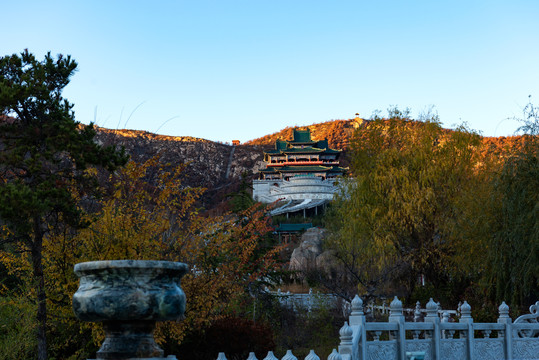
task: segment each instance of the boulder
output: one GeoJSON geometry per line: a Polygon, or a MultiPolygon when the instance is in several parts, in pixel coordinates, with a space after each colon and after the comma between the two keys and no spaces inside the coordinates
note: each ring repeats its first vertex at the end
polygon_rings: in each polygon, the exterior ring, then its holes
{"type": "Polygon", "coordinates": [[[290,261],[290,269],[298,271],[306,270],[316,265],[318,256],[322,253],[322,244],[325,234],[325,229],[313,227],[307,230],[302,236],[300,246],[293,251],[290,261]]]}
{"type": "Polygon", "coordinates": [[[335,262],[335,251],[333,250],[327,250],[322,253],[316,257],[316,268],[320,270],[322,270],[326,272],[329,272],[332,267],[333,269],[335,262]]]}

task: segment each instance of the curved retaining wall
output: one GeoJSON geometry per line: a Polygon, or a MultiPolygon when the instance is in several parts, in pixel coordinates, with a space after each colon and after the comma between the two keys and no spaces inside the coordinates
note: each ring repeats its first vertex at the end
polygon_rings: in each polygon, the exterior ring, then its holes
{"type": "Polygon", "coordinates": [[[263,202],[270,203],[280,199],[294,200],[309,199],[332,200],[336,189],[334,185],[335,180],[331,179],[323,180],[318,177],[294,177],[289,180],[253,180],[253,199],[263,202]]]}

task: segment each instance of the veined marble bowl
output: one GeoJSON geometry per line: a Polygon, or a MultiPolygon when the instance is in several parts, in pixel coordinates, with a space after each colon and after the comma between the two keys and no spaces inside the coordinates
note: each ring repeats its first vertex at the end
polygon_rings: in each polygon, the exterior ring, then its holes
{"type": "Polygon", "coordinates": [[[180,284],[180,279],[188,271],[188,267],[185,263],[163,261],[121,260],[109,260],[80,263],[75,265],[74,272],[80,279],[80,285],[73,297],[73,311],[80,320],[95,322],[104,321],[138,321],[143,320],[155,321],[178,320],[184,315],[186,298],[180,284]]]}

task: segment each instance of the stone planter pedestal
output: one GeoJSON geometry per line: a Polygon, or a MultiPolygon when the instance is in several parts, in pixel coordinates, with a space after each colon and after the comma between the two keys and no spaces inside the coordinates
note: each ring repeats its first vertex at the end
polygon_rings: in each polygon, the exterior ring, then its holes
{"type": "Polygon", "coordinates": [[[175,356],[164,357],[163,351],[155,342],[153,335],[156,321],[177,320],[184,316],[186,297],[180,285],[180,278],[187,272],[188,268],[186,264],[176,262],[158,261],[113,260],[115,261],[98,261],[75,264],[74,272],[80,279],[79,288],[73,297],[73,309],[76,316],[83,321],[102,322],[106,336],[105,341],[95,357],[100,360],[174,360],[175,356]]]}

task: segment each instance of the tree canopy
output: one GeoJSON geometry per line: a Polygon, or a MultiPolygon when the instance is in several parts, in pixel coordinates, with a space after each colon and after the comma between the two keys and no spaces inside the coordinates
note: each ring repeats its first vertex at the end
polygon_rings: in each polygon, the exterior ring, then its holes
{"type": "Polygon", "coordinates": [[[76,69],[76,63],[69,57],[47,55],[41,62],[28,52],[0,58],[0,204],[0,303],[2,307],[0,326],[0,345],[5,344],[14,350],[4,355],[8,358],[47,358],[48,354],[56,358],[88,357],[95,351],[102,335],[99,325],[84,324],[75,319],[71,309],[71,297],[79,284],[72,270],[76,262],[104,259],[153,259],[187,262],[192,270],[182,280],[182,286],[189,299],[185,322],[160,324],[156,332],[156,339],[170,350],[191,330],[201,331],[217,320],[246,316],[253,301],[249,292],[271,279],[277,267],[280,247],[275,247],[268,233],[270,220],[261,207],[242,202],[236,213],[210,217],[196,206],[204,189],[183,184],[185,164],[177,165],[165,164],[157,157],[142,164],[128,162],[123,152],[111,147],[102,147],[94,140],[95,132],[92,125],[86,126],[75,121],[72,105],[62,97],[62,91],[76,69]],[[37,307],[37,322],[23,315],[17,323],[17,312],[24,314],[37,307]],[[108,176],[100,167],[114,171],[108,176]],[[37,336],[29,337],[36,330],[37,336]]]}
{"type": "Polygon", "coordinates": [[[496,192],[498,203],[491,228],[492,234],[490,245],[487,249],[488,269],[486,281],[492,298],[498,302],[506,300],[521,306],[539,299],[539,166],[539,109],[535,106],[530,101],[523,110],[523,116],[520,120],[522,125],[518,130],[524,132],[524,146],[506,159],[498,174],[493,180],[493,186],[496,192]]]}
{"type": "Polygon", "coordinates": [[[270,231],[269,218],[265,216],[263,209],[252,207],[237,214],[228,214],[216,217],[203,217],[196,203],[203,192],[202,188],[185,187],[182,183],[184,165],[176,166],[161,163],[157,156],[141,164],[131,162],[111,176],[109,183],[113,185],[109,196],[102,200],[100,210],[91,216],[95,219],[90,226],[75,233],[69,232],[60,233],[46,238],[44,256],[52,310],[55,316],[55,353],[73,354],[72,343],[78,344],[77,354],[91,355],[103,338],[99,325],[83,324],[75,318],[71,309],[71,297],[78,287],[78,280],[72,272],[73,265],[79,262],[112,259],[153,259],[186,262],[192,270],[182,279],[182,287],[188,299],[185,318],[181,323],[173,322],[158,324],[156,332],[157,341],[166,348],[174,351],[185,336],[195,331],[200,331],[216,321],[246,310],[245,301],[249,299],[248,287],[270,277],[277,267],[277,255],[280,250],[265,241],[265,235],[270,231]],[[84,342],[81,336],[90,341],[87,349],[81,346],[84,342]],[[81,334],[65,341],[69,333],[81,334]]]}
{"type": "Polygon", "coordinates": [[[480,166],[475,149],[481,144],[479,136],[463,127],[450,131],[443,130],[437,117],[430,117],[423,121],[411,121],[408,117],[408,112],[392,108],[388,118],[376,118],[357,130],[351,142],[352,150],[351,157],[353,178],[345,180],[333,208],[330,224],[332,233],[330,246],[337,250],[337,256],[349,271],[349,278],[360,285],[360,292],[369,297],[378,294],[394,280],[399,279],[402,286],[412,289],[420,278],[437,286],[448,280],[450,264],[449,258],[455,251],[453,226],[460,213],[458,199],[468,194],[474,183],[474,175],[480,166]]]}
{"type": "Polygon", "coordinates": [[[94,141],[95,132],[92,125],[86,126],[75,121],[71,103],[62,97],[62,92],[76,70],[77,64],[71,58],[60,55],[55,59],[48,53],[43,61],[38,61],[29,51],[0,58],[0,204],[0,220],[10,235],[3,241],[22,245],[30,254],[38,304],[38,359],[47,358],[47,350],[45,330],[47,318],[42,259],[43,236],[62,225],[80,227],[84,225],[79,199],[93,197],[97,188],[95,176],[85,170],[90,166],[101,166],[111,171],[127,162],[127,157],[114,147],[102,147],[94,141]]]}

